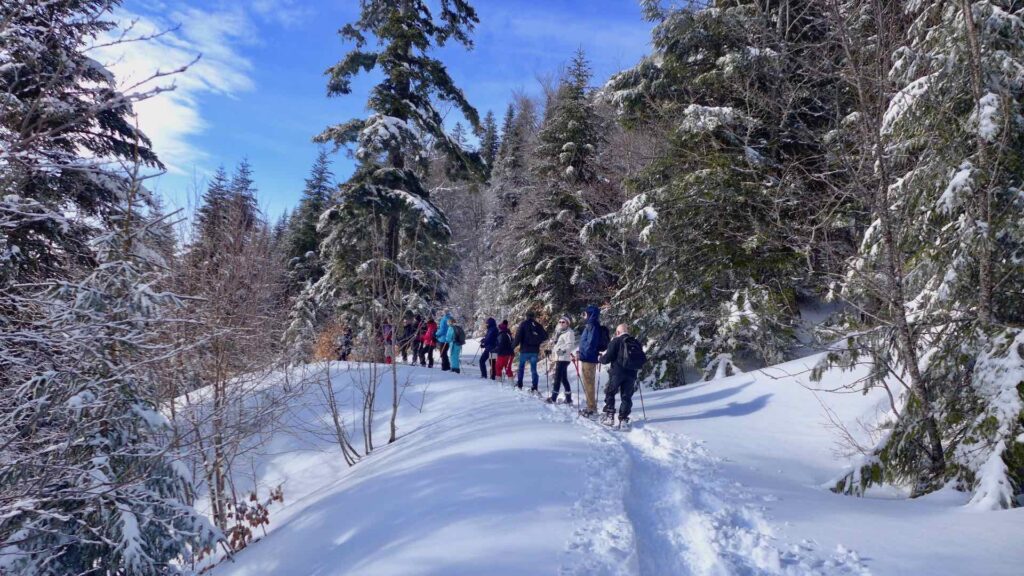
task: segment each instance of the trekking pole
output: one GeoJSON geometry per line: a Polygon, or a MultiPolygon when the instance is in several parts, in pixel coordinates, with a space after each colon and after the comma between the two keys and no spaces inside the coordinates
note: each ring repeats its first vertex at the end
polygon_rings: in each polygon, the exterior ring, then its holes
{"type": "Polygon", "coordinates": [[[577,400],[577,408],[579,413],[580,408],[581,382],[581,377],[577,358],[574,354],[571,358],[574,366],[577,373],[577,388],[576,392],[577,400]]]}
{"type": "Polygon", "coordinates": [[[647,419],[643,398],[642,391],[642,382],[638,382],[638,388],[642,409],[643,416],[646,423],[647,419]]]}
{"type": "Polygon", "coordinates": [[[546,366],[545,373],[545,378],[548,396],[550,397],[551,388],[550,385],[550,351],[545,355],[546,366]]]}

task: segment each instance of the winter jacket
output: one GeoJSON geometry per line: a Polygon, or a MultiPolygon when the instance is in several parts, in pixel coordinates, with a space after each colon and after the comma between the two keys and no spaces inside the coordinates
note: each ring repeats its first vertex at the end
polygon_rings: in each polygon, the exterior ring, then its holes
{"type": "Polygon", "coordinates": [[[437,345],[436,334],[438,327],[437,323],[431,320],[426,323],[426,329],[422,341],[425,346],[430,346],[432,347],[437,345]]]}
{"type": "Polygon", "coordinates": [[[592,363],[598,363],[600,359],[600,349],[599,351],[601,337],[600,310],[597,306],[591,305],[587,307],[587,320],[580,337],[579,346],[579,360],[583,362],[592,363]]]}
{"type": "Polygon", "coordinates": [[[623,352],[624,341],[630,334],[623,334],[612,339],[606,352],[600,357],[600,364],[610,364],[610,373],[614,374],[618,373],[632,377],[636,377],[638,372],[634,370],[628,370],[621,365],[620,357],[623,352]]]}
{"type": "Polygon", "coordinates": [[[496,340],[495,353],[499,356],[514,356],[514,348],[512,336],[506,327],[499,331],[496,340]]]}
{"type": "Polygon", "coordinates": [[[487,318],[487,331],[481,342],[481,348],[485,351],[493,353],[496,349],[498,337],[498,331],[497,324],[494,318],[487,318]]]}
{"type": "Polygon", "coordinates": [[[401,337],[400,335],[399,344],[403,346],[406,346],[410,344],[414,338],[415,334],[415,327],[412,323],[403,325],[403,331],[401,337]]]}
{"type": "Polygon", "coordinates": [[[556,331],[556,340],[553,347],[556,358],[556,361],[571,361],[571,356],[576,348],[576,341],[574,329],[569,328],[560,331],[556,331]]]}
{"type": "Polygon", "coordinates": [[[542,326],[534,320],[527,319],[520,324],[515,336],[514,347],[519,347],[521,353],[540,353],[540,344],[530,345],[525,342],[525,335],[532,323],[540,333],[542,342],[548,339],[548,335],[542,326]]]}
{"type": "Polygon", "coordinates": [[[452,316],[447,312],[441,319],[438,325],[436,339],[438,343],[449,343],[452,341],[448,338],[449,330],[449,320],[452,316]]]}

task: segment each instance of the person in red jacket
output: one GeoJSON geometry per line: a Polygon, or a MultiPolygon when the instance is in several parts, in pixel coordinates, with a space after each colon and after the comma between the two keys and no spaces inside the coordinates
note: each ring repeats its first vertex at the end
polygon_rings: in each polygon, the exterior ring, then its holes
{"type": "Polygon", "coordinates": [[[437,344],[436,337],[436,333],[438,326],[434,318],[430,317],[427,322],[420,349],[420,365],[432,368],[434,363],[433,354],[435,348],[437,344]]]}

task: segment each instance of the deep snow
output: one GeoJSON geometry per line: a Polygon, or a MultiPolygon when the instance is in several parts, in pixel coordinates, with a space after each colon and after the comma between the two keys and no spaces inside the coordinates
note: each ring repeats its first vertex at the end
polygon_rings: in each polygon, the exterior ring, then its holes
{"type": "MultiPolygon", "coordinates": [[[[810,390],[806,374],[814,357],[751,373],[666,391],[645,391],[646,423],[636,396],[633,431],[618,433],[576,416],[575,407],[551,406],[506,385],[481,380],[472,362],[477,346],[472,340],[463,350],[463,375],[399,366],[400,382],[409,384],[402,396],[399,441],[386,446],[391,384],[380,386],[374,453],[349,469],[328,434],[329,422],[318,385],[291,400],[285,428],[265,439],[256,456],[255,475],[264,487],[284,485],[285,503],[271,507],[270,534],[212,571],[215,575],[466,574],[964,574],[1019,575],[1024,564],[1024,510],[980,513],[964,508],[962,494],[943,493],[920,499],[843,497],[822,487],[840,474],[850,458],[836,452],[836,432],[829,424],[823,404],[845,423],[873,419],[885,406],[884,395],[834,394],[810,390]]],[[[332,380],[351,426],[355,377],[365,367],[331,362],[332,380]]],[[[858,374],[830,373],[821,386],[833,387],[855,380],[858,374]]],[[[306,377],[322,378],[324,365],[306,367],[306,377]]],[[[352,444],[363,445],[356,428],[352,444]]]]}

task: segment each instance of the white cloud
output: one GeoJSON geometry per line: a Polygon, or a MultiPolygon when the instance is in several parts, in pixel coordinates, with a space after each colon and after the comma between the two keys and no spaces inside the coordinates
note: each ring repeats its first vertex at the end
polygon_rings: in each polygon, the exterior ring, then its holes
{"type": "Polygon", "coordinates": [[[242,9],[210,11],[188,6],[181,6],[167,16],[119,11],[116,16],[124,27],[132,26],[128,37],[146,36],[166,32],[154,39],[99,48],[92,55],[113,72],[121,89],[148,89],[173,85],[174,89],[139,103],[135,107],[141,128],[153,141],[154,148],[170,172],[184,174],[206,158],[206,154],[190,141],[207,128],[199,106],[199,97],[210,94],[230,97],[255,88],[251,77],[252,63],[241,53],[241,48],[250,42],[255,27],[242,9]],[[183,73],[137,85],[158,72],[168,72],[186,65],[195,60],[198,55],[200,60],[183,73]]]}
{"type": "Polygon", "coordinates": [[[307,6],[302,6],[299,0],[252,0],[250,7],[254,13],[264,20],[275,22],[286,27],[293,27],[301,23],[314,14],[314,10],[307,6]]]}

